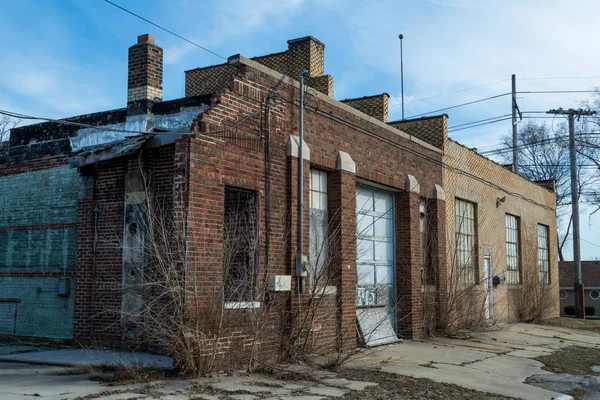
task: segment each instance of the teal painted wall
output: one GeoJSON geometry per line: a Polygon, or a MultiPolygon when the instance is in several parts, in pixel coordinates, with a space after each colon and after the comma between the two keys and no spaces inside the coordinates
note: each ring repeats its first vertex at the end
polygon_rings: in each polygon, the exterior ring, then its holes
{"type": "Polygon", "coordinates": [[[73,278],[70,279],[70,296],[61,298],[57,293],[59,278],[34,277],[21,278],[5,277],[0,279],[0,297],[7,298],[18,298],[22,300],[20,304],[6,303],[0,303],[0,334],[43,337],[61,339],[70,339],[73,335],[73,315],[75,282],[73,278]],[[37,292],[38,287],[41,291],[37,292]]]}
{"type": "Polygon", "coordinates": [[[48,225],[77,223],[79,193],[89,192],[91,180],[83,181],[77,170],[68,166],[61,166],[55,168],[0,177],[0,299],[20,299],[21,303],[0,302],[0,333],[63,339],[73,338],[73,314],[75,279],[70,278],[71,292],[68,297],[60,297],[57,293],[59,278],[39,276],[27,277],[1,277],[2,273],[26,272],[31,273],[64,272],[72,275],[76,268],[77,229],[73,227],[66,228],[44,227],[48,225]],[[16,227],[19,229],[1,229],[16,227]]]}
{"type": "Polygon", "coordinates": [[[77,202],[81,179],[76,169],[66,166],[61,166],[55,168],[0,177],[0,227],[59,224],[77,222],[77,202]]]}
{"type": "Polygon", "coordinates": [[[77,233],[76,229],[52,229],[17,231],[0,231],[0,272],[40,272],[63,271],[74,271],[76,266],[76,249],[77,233]]]}

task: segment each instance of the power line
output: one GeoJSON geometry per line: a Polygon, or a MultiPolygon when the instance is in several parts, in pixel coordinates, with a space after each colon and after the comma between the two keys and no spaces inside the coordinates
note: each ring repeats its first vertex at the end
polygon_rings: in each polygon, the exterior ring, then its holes
{"type": "Polygon", "coordinates": [[[152,25],[164,31],[197,47],[222,59],[227,60],[226,58],[188,39],[178,34],[155,23],[127,9],[109,0],[104,0],[105,2],[114,6],[152,25]]]}
{"type": "Polygon", "coordinates": [[[451,129],[449,128],[448,132],[450,133],[468,129],[470,129],[481,126],[495,123],[500,122],[506,121],[511,119],[511,117],[506,117],[504,118],[495,120],[487,122],[480,123],[475,125],[467,126],[461,128],[449,130],[451,129]]]}
{"type": "MultiPolygon", "coordinates": [[[[315,113],[332,120],[343,124],[351,128],[392,146],[403,150],[440,166],[471,178],[477,181],[485,184],[505,193],[541,207],[549,210],[554,211],[554,208],[538,202],[518,193],[509,191],[501,186],[469,172],[453,166],[449,165],[441,160],[431,157],[412,148],[385,137],[368,129],[356,124],[341,117],[337,117],[314,106],[310,106],[315,113]]],[[[298,106],[297,102],[291,103],[298,106]]]]}
{"type": "Polygon", "coordinates": [[[598,247],[600,247],[600,245],[594,243],[586,240],[580,237],[580,241],[581,240],[591,245],[598,247]]]}
{"type": "Polygon", "coordinates": [[[454,91],[423,98],[421,98],[408,102],[404,103],[406,104],[410,104],[418,102],[432,99],[450,95],[467,91],[484,87],[508,81],[510,79],[506,79],[498,81],[497,81],[486,84],[471,87],[454,91]]]}
{"type": "Polygon", "coordinates": [[[548,77],[520,78],[516,78],[519,80],[569,80],[590,79],[600,79],[600,76],[590,76],[588,77],[548,77]]]}
{"type": "Polygon", "coordinates": [[[465,106],[477,103],[494,99],[505,96],[511,94],[509,93],[505,93],[497,95],[488,97],[476,100],[469,102],[456,105],[427,112],[419,114],[414,115],[407,118],[407,119],[414,118],[440,112],[465,106]]]}
{"type": "Polygon", "coordinates": [[[504,115],[498,116],[474,121],[456,125],[450,127],[447,129],[452,129],[463,126],[474,124],[487,121],[493,120],[498,118],[502,118],[510,116],[512,114],[506,114],[504,115]]]}
{"type": "Polygon", "coordinates": [[[543,90],[541,91],[521,91],[516,93],[519,94],[558,94],[577,93],[595,93],[598,91],[594,90],[543,90]]]}

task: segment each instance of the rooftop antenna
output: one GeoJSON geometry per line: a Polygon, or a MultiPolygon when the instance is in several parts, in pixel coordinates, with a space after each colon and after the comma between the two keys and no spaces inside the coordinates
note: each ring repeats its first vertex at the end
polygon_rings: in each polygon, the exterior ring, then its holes
{"type": "Polygon", "coordinates": [[[401,93],[402,113],[402,120],[406,119],[405,118],[404,105],[404,94],[403,73],[403,41],[404,35],[400,33],[399,37],[400,43],[401,73],[401,93]]]}

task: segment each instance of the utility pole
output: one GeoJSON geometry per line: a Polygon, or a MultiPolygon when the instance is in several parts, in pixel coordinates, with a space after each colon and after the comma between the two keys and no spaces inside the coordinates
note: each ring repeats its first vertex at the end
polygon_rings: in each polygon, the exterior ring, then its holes
{"type": "Polygon", "coordinates": [[[567,115],[569,124],[569,142],[571,185],[572,211],[573,229],[573,255],[575,275],[574,283],[575,303],[575,314],[576,318],[585,319],[585,305],[584,288],[581,277],[580,231],[579,210],[579,195],[577,165],[575,131],[575,115],[577,114],[578,118],[583,115],[588,116],[596,114],[596,112],[589,110],[585,111],[581,109],[577,110],[573,109],[564,110],[560,108],[550,110],[546,113],[557,115],[567,115]]]}
{"type": "Polygon", "coordinates": [[[401,76],[401,93],[402,113],[402,120],[406,119],[405,118],[404,107],[404,93],[403,72],[403,41],[404,35],[400,33],[399,37],[400,41],[400,46],[401,76]]]}
{"type": "Polygon", "coordinates": [[[518,172],[518,135],[517,116],[517,112],[516,89],[516,75],[512,73],[512,93],[511,97],[512,105],[512,134],[513,156],[513,164],[515,172],[518,172]]]}

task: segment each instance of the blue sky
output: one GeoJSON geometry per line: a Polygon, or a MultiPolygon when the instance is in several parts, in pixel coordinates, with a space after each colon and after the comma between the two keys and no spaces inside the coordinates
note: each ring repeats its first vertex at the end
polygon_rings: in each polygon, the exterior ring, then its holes
{"type": "MultiPolygon", "coordinates": [[[[239,53],[248,57],[286,50],[288,39],[311,35],[326,43],[326,72],[334,76],[336,99],[387,92],[391,95],[390,119],[400,119],[400,78],[398,33],[404,33],[406,117],[510,91],[510,76],[517,73],[519,90],[586,90],[600,85],[600,54],[596,46],[600,31],[597,24],[600,3],[592,0],[579,0],[566,7],[564,2],[549,0],[463,0],[383,1],[325,0],[198,1],[186,0],[114,0],[119,4],[192,40],[226,57],[239,53]],[[426,100],[421,99],[481,85],[487,86],[426,100]],[[549,77],[587,77],[583,79],[533,79],[549,77]]],[[[1,1],[3,10],[0,14],[0,108],[38,116],[63,117],[124,106],[126,101],[127,51],[139,34],[152,33],[164,51],[164,99],[172,99],[184,96],[184,70],[218,63],[222,60],[125,13],[101,0],[1,1]]],[[[510,97],[504,97],[448,111],[450,126],[510,113],[510,97]]],[[[510,121],[455,132],[451,137],[469,146],[480,148],[498,143],[502,135],[510,133],[510,121]]],[[[585,94],[571,95],[523,95],[518,99],[522,110],[543,110],[560,107],[576,107],[585,94]]],[[[600,243],[594,233],[600,221],[593,220],[590,227],[585,218],[582,228],[583,239],[600,243]]],[[[583,242],[583,258],[600,257],[600,248],[583,242]]]]}

